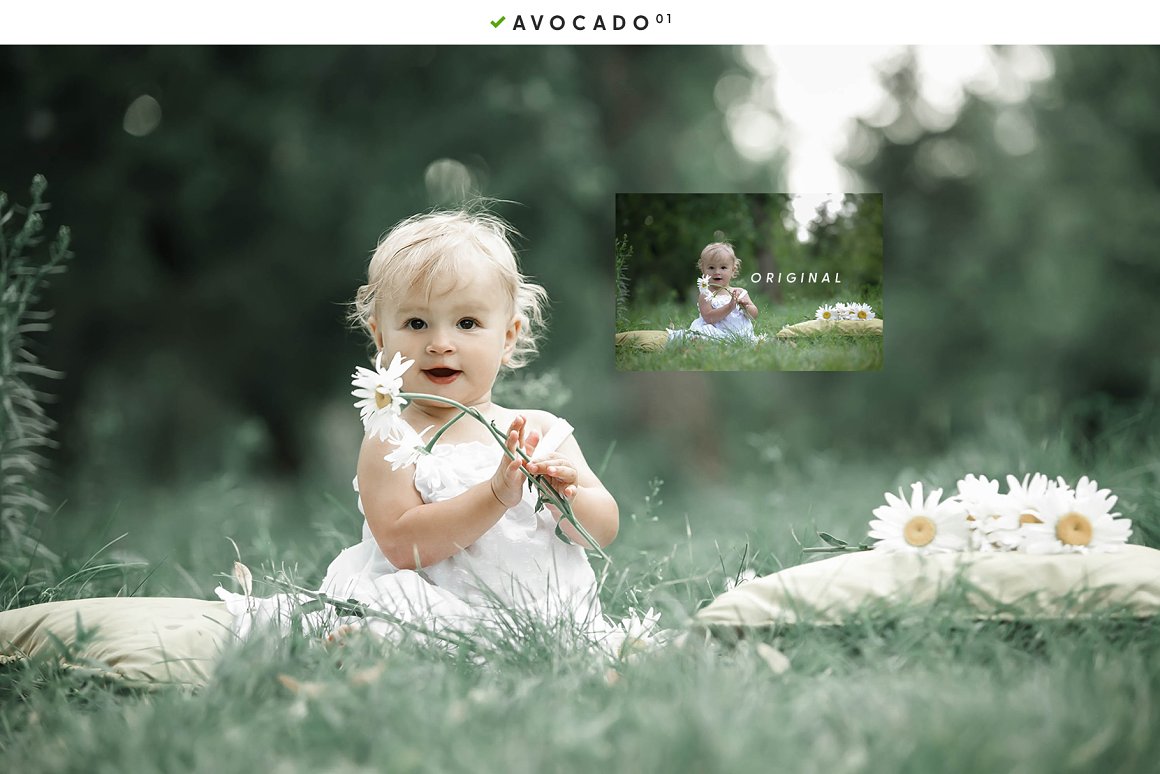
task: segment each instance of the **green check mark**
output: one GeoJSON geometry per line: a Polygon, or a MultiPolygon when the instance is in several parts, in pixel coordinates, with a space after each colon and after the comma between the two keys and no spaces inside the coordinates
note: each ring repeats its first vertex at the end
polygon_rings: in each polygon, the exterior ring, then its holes
{"type": "Polygon", "coordinates": [[[506,19],[506,15],[502,15],[498,20],[488,22],[494,27],[492,28],[498,28],[506,19]]]}

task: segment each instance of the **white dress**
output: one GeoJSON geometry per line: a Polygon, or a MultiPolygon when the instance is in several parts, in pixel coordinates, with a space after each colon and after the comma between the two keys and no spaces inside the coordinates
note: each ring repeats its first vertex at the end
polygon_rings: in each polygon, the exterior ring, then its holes
{"type": "MultiPolygon", "coordinates": [[[[357,618],[336,616],[332,608],[303,622],[325,630],[357,622],[388,638],[397,639],[408,632],[440,635],[470,633],[481,627],[507,631],[524,616],[553,625],[563,625],[615,652],[625,638],[624,626],[613,626],[602,614],[595,575],[582,547],[562,541],[555,533],[555,518],[547,508],[535,512],[536,494],[525,490],[523,499],[471,545],[448,558],[417,571],[396,569],[380,550],[364,519],[361,542],[342,551],[331,563],[319,591],[335,599],[353,599],[386,614],[387,618],[357,618]]],[[[493,476],[503,452],[497,443],[436,444],[431,454],[421,454],[415,463],[414,485],[425,503],[450,499],[493,476]]],[[[285,594],[259,600],[220,589],[216,590],[235,617],[235,632],[244,637],[255,623],[272,620],[287,630],[291,611],[306,599],[285,594]]],[[[537,457],[555,451],[572,432],[571,424],[557,418],[538,446],[537,457]]]]}
{"type": "MultiPolygon", "coordinates": [[[[700,316],[692,322],[688,329],[668,329],[669,341],[680,340],[688,340],[701,337],[755,342],[760,339],[755,333],[752,321],[739,305],[725,317],[716,323],[709,323],[700,316]]],[[[724,306],[730,301],[730,295],[713,294],[710,300],[711,305],[715,310],[724,306]]]]}

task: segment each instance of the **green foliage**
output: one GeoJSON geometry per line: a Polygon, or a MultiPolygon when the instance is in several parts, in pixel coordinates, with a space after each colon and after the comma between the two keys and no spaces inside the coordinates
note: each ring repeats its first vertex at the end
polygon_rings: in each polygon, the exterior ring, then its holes
{"type": "MultiPolygon", "coordinates": [[[[254,769],[588,771],[595,767],[649,771],[987,771],[1146,770],[1160,753],[1155,729],[1160,698],[1160,625],[1155,621],[973,622],[951,604],[918,618],[905,608],[877,610],[842,627],[794,627],[729,644],[687,641],[612,664],[574,646],[549,625],[488,651],[483,668],[473,656],[407,641],[396,643],[355,635],[332,647],[298,634],[285,638],[259,636],[226,652],[210,684],[200,691],[127,691],[43,664],[0,664],[0,745],[12,770],[250,770],[254,769]],[[789,671],[774,672],[756,642],[769,642],[789,659],[789,671]]],[[[1147,475],[1131,465],[1141,455],[1141,423],[1126,423],[1095,447],[1078,454],[1070,425],[1054,435],[1026,431],[1027,417],[998,416],[942,455],[807,450],[752,428],[729,438],[761,460],[763,469],[695,487],[646,481],[622,462],[610,467],[610,481],[618,490],[635,481],[639,492],[622,497],[623,526],[601,596],[605,609],[614,614],[653,605],[663,612],[662,626],[680,630],[691,613],[746,569],[765,574],[803,560],[797,542],[823,529],[851,539],[861,537],[883,490],[917,479],[948,487],[968,469],[990,474],[1030,468],[1072,477],[1080,469],[1140,506],[1132,517],[1156,522],[1158,491],[1139,491],[1147,475]]],[[[269,492],[198,491],[173,492],[143,509],[179,524],[182,546],[199,546],[187,570],[200,579],[229,568],[234,553],[220,536],[238,511],[258,509],[269,492]]],[[[322,576],[329,547],[307,532],[278,535],[277,556],[309,584],[322,576]]],[[[298,495],[279,500],[271,509],[291,511],[318,532],[350,528],[341,511],[308,517],[298,495]]],[[[271,547],[244,539],[240,546],[246,559],[271,547]]],[[[156,575],[144,585],[150,594],[163,590],[156,575]]]]}
{"type": "Polygon", "coordinates": [[[25,571],[19,582],[23,587],[33,581],[29,573],[35,559],[51,562],[54,556],[41,544],[33,527],[35,519],[50,511],[49,498],[42,490],[39,477],[45,464],[44,450],[54,444],[51,435],[54,425],[43,406],[50,396],[37,386],[37,379],[59,378],[61,374],[42,366],[29,335],[48,332],[51,312],[36,309],[51,276],[64,272],[64,263],[69,257],[69,229],[61,226],[51,244],[44,243],[44,214],[50,206],[42,199],[48,184],[43,176],[35,176],[30,189],[31,202],[26,208],[8,201],[7,195],[0,191],[0,577],[15,581],[19,569],[25,571]]]}
{"type": "Polygon", "coordinates": [[[822,207],[809,225],[810,241],[799,242],[790,194],[749,194],[617,194],[616,199],[616,228],[635,255],[628,283],[636,303],[659,303],[692,287],[701,250],[712,241],[729,241],[742,263],[739,275],[732,283],[774,301],[823,298],[832,291],[832,284],[791,284],[786,280],[769,282],[769,275],[811,273],[840,275],[849,295],[881,291],[883,278],[882,197],[878,194],[845,194],[841,206],[830,213],[822,207]]]}
{"type": "Polygon", "coordinates": [[[883,200],[881,194],[845,194],[840,208],[831,212],[822,208],[807,227],[811,239],[806,244],[809,261],[804,270],[822,272],[841,273],[844,285],[851,295],[872,292],[881,293],[883,282],[883,200]]]}

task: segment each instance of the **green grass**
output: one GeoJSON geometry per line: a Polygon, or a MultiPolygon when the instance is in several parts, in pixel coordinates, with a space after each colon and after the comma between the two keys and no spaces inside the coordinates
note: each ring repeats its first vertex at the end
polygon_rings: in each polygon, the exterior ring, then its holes
{"type": "Polygon", "coordinates": [[[545,662],[483,667],[406,648],[386,652],[370,643],[354,643],[341,654],[284,643],[253,643],[230,657],[211,686],[194,696],[176,692],[140,696],[59,680],[26,690],[18,712],[6,710],[4,758],[11,771],[454,771],[591,771],[598,768],[649,771],[952,771],[1147,771],[1160,753],[1158,718],[1160,630],[1145,624],[1127,633],[1093,625],[1069,632],[1040,627],[1030,630],[894,628],[856,637],[829,632],[787,636],[778,643],[795,665],[787,674],[774,675],[750,645],[669,650],[626,665],[615,680],[598,663],[576,656],[545,662]],[[299,682],[297,693],[283,685],[282,674],[299,682]]]}
{"type": "MultiPolygon", "coordinates": [[[[658,351],[649,352],[630,345],[616,347],[615,360],[619,371],[858,371],[880,369],[883,364],[883,337],[829,335],[788,340],[775,339],[775,334],[784,326],[813,319],[819,301],[808,299],[790,301],[776,306],[766,302],[759,304],[760,314],[754,325],[756,333],[767,336],[765,341],[757,343],[698,340],[675,342],[658,351]]],[[[654,305],[636,305],[628,307],[627,320],[620,325],[626,330],[644,330],[685,329],[697,315],[695,306],[668,302],[654,305]]],[[[882,307],[880,299],[866,299],[879,312],[882,307]]]]}
{"type": "MultiPolygon", "coordinates": [[[[615,666],[544,631],[495,651],[483,665],[467,654],[355,636],[335,650],[304,637],[252,640],[229,652],[206,689],[136,693],[51,668],[0,668],[0,755],[9,771],[590,771],[594,769],[655,771],[1128,772],[1153,770],[1160,755],[1160,622],[1097,619],[1081,623],[987,624],[969,622],[951,606],[922,618],[890,611],[837,628],[795,627],[763,635],[790,659],[791,669],[777,675],[749,639],[665,648],[615,666]]],[[[623,526],[602,593],[608,612],[653,604],[664,612],[662,625],[680,630],[700,604],[722,592],[726,578],[749,566],[764,574],[803,559],[797,542],[815,545],[814,529],[859,539],[883,491],[917,479],[951,488],[962,473],[1041,470],[1073,479],[1086,472],[1121,495],[1121,508],[1142,534],[1158,534],[1160,454],[1146,436],[1117,431],[1093,446],[1076,442],[1072,434],[1025,433],[1017,422],[998,422],[941,455],[907,458],[875,452],[856,457],[830,452],[735,470],[727,486],[653,489],[633,480],[626,465],[610,466],[609,486],[621,496],[623,526]]],[[[307,583],[317,580],[334,550],[356,534],[356,523],[317,483],[279,492],[255,482],[227,479],[177,493],[146,492],[101,509],[107,534],[131,533],[112,550],[152,557],[147,564],[88,579],[86,595],[140,586],[139,593],[208,593],[234,560],[224,534],[234,535],[251,567],[287,565],[307,583]],[[172,557],[155,567],[165,545],[172,557]]],[[[61,573],[68,574],[89,554],[69,549],[61,573]]],[[[97,531],[75,539],[93,552],[107,536],[97,531]]]]}

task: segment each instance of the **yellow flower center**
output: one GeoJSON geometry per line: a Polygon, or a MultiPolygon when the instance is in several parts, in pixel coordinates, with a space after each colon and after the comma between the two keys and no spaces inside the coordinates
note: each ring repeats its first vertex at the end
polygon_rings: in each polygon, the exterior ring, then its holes
{"type": "Polygon", "coordinates": [[[1092,538],[1092,527],[1090,521],[1080,513],[1072,512],[1064,516],[1057,522],[1056,535],[1060,542],[1067,545],[1082,546],[1088,545],[1092,538]]]}
{"type": "Polygon", "coordinates": [[[860,319],[867,319],[867,313],[863,310],[859,310],[857,313],[857,317],[860,319]]]}
{"type": "Polygon", "coordinates": [[[1042,523],[1040,519],[1035,514],[1027,512],[1020,515],[1020,524],[1031,524],[1042,523]]]}
{"type": "Polygon", "coordinates": [[[904,538],[909,545],[920,547],[927,545],[933,541],[937,532],[936,524],[929,518],[925,516],[915,516],[906,523],[903,532],[904,538]]]}
{"type": "Polygon", "coordinates": [[[389,393],[385,394],[376,390],[375,393],[375,397],[376,407],[381,410],[392,404],[392,397],[389,393]]]}
{"type": "Polygon", "coordinates": [[[822,317],[824,319],[830,319],[831,315],[831,312],[827,311],[823,312],[822,317]]]}

